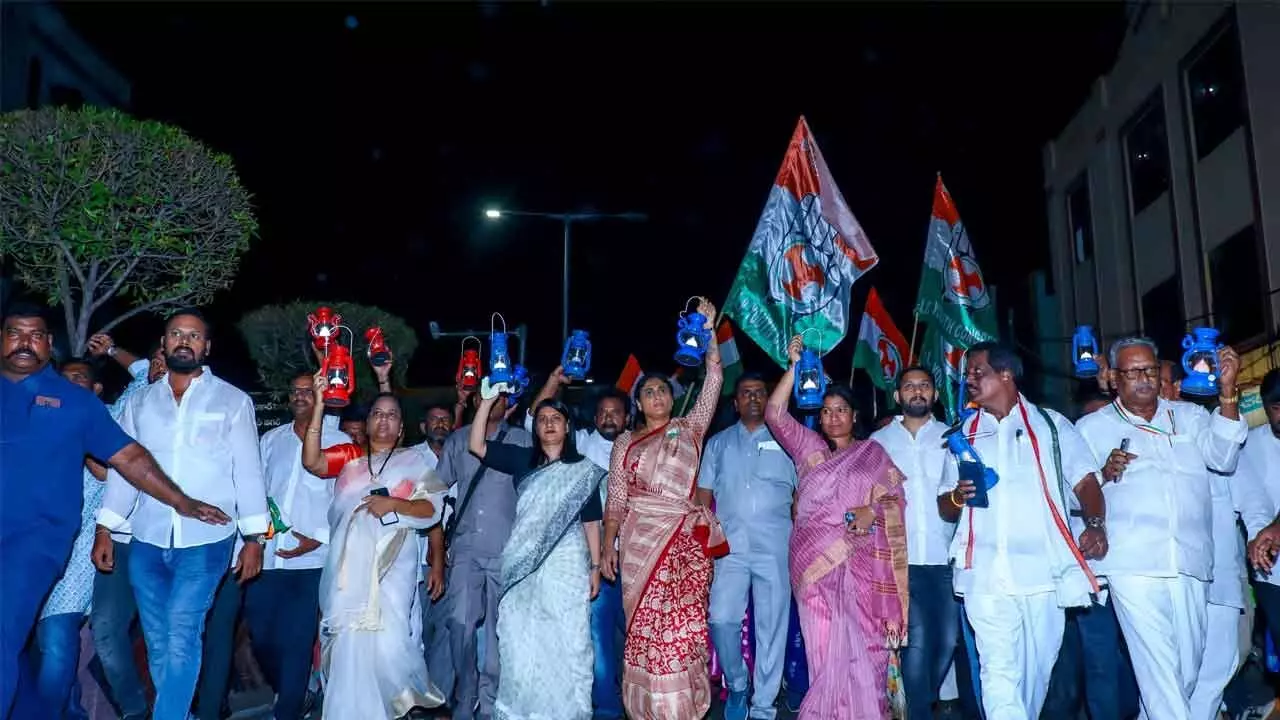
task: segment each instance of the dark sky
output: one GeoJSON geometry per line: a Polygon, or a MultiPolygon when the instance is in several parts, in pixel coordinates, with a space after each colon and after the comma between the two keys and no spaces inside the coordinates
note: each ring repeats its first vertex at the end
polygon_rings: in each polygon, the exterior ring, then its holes
{"type": "MultiPolygon", "coordinates": [[[[593,332],[598,377],[612,382],[628,351],[660,369],[669,369],[676,315],[690,294],[723,301],[751,235],[798,116],[806,115],[838,185],[881,257],[881,264],[855,288],[855,314],[868,287],[875,284],[904,333],[908,335],[935,174],[941,170],[1001,303],[1022,301],[1027,273],[1048,263],[1040,153],[1109,64],[1124,30],[1123,4],[929,5],[609,3],[496,5],[331,3],[77,4],[65,9],[72,22],[134,82],[134,113],[180,125],[219,151],[232,154],[257,203],[263,235],[244,259],[236,286],[217,301],[212,313],[224,330],[246,311],[267,303],[324,295],[380,305],[411,322],[422,342],[410,372],[414,384],[448,382],[457,363],[456,342],[431,343],[425,325],[434,318],[447,330],[486,326],[491,310],[530,326],[530,365],[545,371],[560,354],[561,227],[553,222],[517,218],[488,224],[481,213],[489,205],[538,211],[639,211],[650,215],[646,224],[604,223],[575,230],[571,324],[593,332]]],[[[218,371],[244,383],[254,375],[224,331],[218,371]]],[[[832,354],[827,372],[842,378],[852,353],[851,337],[832,354]]],[[[131,325],[124,334],[154,333],[153,320],[131,325]]]]}

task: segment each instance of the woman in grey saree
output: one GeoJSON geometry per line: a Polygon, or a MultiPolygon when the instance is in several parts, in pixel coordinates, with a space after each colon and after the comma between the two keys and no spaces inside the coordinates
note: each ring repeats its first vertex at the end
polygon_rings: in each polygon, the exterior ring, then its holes
{"type": "MultiPolygon", "coordinates": [[[[497,625],[500,671],[495,710],[497,720],[590,720],[592,713],[593,656],[590,629],[590,603],[599,588],[600,527],[603,511],[597,490],[604,471],[582,457],[576,449],[567,407],[557,400],[544,400],[534,409],[535,445],[529,449],[484,440],[484,423],[472,424],[468,447],[485,465],[512,476],[517,490],[517,506],[512,531],[503,551],[497,625]]],[[[496,396],[481,401],[478,417],[484,417],[496,396]]]]}

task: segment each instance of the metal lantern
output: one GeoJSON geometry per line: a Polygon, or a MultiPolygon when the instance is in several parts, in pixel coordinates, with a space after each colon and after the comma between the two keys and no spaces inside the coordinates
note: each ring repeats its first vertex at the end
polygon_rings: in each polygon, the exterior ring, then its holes
{"type": "Polygon", "coordinates": [[[1094,378],[1100,370],[1097,360],[1098,351],[1098,344],[1093,334],[1091,326],[1085,325],[1080,325],[1076,329],[1072,339],[1072,346],[1075,374],[1079,378],[1094,378]]]}
{"type": "Polygon", "coordinates": [[[326,407],[339,408],[345,407],[349,404],[351,395],[355,390],[355,375],[353,361],[350,353],[346,347],[339,342],[335,341],[330,344],[324,359],[322,368],[327,382],[327,387],[321,396],[326,407]]]}
{"type": "Polygon", "coordinates": [[[365,338],[368,344],[367,353],[370,363],[374,366],[379,367],[385,365],[391,361],[391,351],[386,343],[383,330],[379,326],[374,326],[367,329],[365,333],[365,338]]]}
{"type": "Polygon", "coordinates": [[[455,379],[459,387],[465,391],[474,391],[479,388],[482,369],[480,356],[481,340],[473,336],[467,336],[462,339],[462,351],[455,379]],[[467,348],[468,341],[474,341],[475,348],[467,348]]]}
{"type": "Polygon", "coordinates": [[[573,380],[584,380],[589,372],[591,365],[592,346],[587,331],[579,330],[574,330],[566,340],[562,354],[561,365],[565,376],[573,380]]]}
{"type": "Polygon", "coordinates": [[[705,327],[708,319],[700,311],[688,312],[686,302],[686,310],[682,312],[678,321],[676,338],[677,346],[674,358],[679,364],[689,367],[695,367],[701,365],[711,339],[711,330],[705,327]]]}
{"type": "Polygon", "coordinates": [[[529,387],[530,379],[528,370],[522,365],[516,364],[511,374],[511,379],[508,386],[508,400],[509,404],[513,403],[520,398],[529,387]]]}
{"type": "Polygon", "coordinates": [[[508,350],[508,338],[505,319],[500,313],[492,313],[491,318],[490,349],[489,360],[489,379],[491,384],[505,383],[510,385],[512,381],[512,372],[513,366],[508,350]],[[500,331],[494,328],[494,319],[501,320],[503,326],[500,331]]]}
{"type": "Polygon", "coordinates": [[[800,358],[795,367],[795,373],[793,391],[797,407],[804,410],[814,410],[821,407],[827,387],[827,383],[820,357],[816,351],[806,347],[802,352],[800,358]]]}
{"type": "Polygon", "coordinates": [[[326,351],[331,340],[338,331],[342,320],[341,316],[326,306],[321,306],[313,314],[308,314],[309,332],[313,339],[313,343],[316,349],[322,352],[326,351]]]}
{"type": "Polygon", "coordinates": [[[1194,328],[1183,340],[1182,345],[1185,351],[1182,357],[1182,365],[1186,376],[1181,383],[1181,393],[1203,396],[1212,396],[1218,393],[1218,351],[1223,347],[1218,341],[1219,333],[1216,329],[1207,327],[1194,328]]]}

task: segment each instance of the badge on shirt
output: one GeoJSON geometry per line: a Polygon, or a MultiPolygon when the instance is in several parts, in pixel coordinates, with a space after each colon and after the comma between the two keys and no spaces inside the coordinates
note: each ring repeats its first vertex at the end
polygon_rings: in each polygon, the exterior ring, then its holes
{"type": "Polygon", "coordinates": [[[37,395],[34,400],[34,404],[39,407],[60,408],[61,402],[59,398],[41,395],[37,395]]]}
{"type": "Polygon", "coordinates": [[[775,440],[771,440],[767,441],[762,441],[758,443],[757,448],[761,452],[770,450],[777,451],[782,451],[780,446],[775,440]]]}

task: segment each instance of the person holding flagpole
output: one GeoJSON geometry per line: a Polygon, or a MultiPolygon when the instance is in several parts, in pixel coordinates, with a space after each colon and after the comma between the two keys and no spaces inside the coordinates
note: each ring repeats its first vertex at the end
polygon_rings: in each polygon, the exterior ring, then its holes
{"type": "Polygon", "coordinates": [[[1010,348],[984,341],[967,350],[965,377],[968,395],[980,408],[961,422],[959,428],[983,464],[997,474],[997,484],[988,486],[986,507],[973,507],[968,502],[978,495],[973,481],[961,479],[955,459],[948,462],[937,503],[944,520],[960,522],[951,547],[955,593],[963,597],[966,616],[972,626],[978,655],[983,709],[987,720],[1023,720],[1039,717],[1065,630],[1065,608],[1087,606],[1099,587],[1087,561],[1106,556],[1105,502],[1094,470],[1099,466],[1089,446],[1065,417],[1031,404],[1019,391],[1023,362],[1010,348]],[[1078,540],[1073,538],[1066,519],[1071,509],[1079,509],[1087,525],[1078,540]]]}

